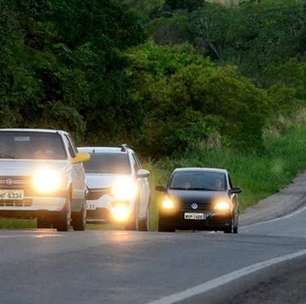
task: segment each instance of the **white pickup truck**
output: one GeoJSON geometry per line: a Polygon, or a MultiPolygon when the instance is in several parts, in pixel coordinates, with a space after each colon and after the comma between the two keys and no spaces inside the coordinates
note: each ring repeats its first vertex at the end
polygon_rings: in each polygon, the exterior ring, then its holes
{"type": "Polygon", "coordinates": [[[78,153],[68,133],[63,131],[35,129],[0,129],[0,217],[37,218],[38,228],[55,228],[59,231],[68,231],[70,223],[75,230],[84,230],[86,223],[86,199],[87,187],[85,181],[85,175],[82,162],[89,160],[90,156],[86,153],[78,153]]]}

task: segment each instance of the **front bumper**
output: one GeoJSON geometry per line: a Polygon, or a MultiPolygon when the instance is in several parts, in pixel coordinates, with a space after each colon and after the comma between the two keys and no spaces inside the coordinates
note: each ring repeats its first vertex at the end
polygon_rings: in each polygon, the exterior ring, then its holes
{"type": "Polygon", "coordinates": [[[202,220],[186,220],[184,217],[185,212],[191,212],[189,211],[181,211],[174,213],[162,213],[161,216],[166,220],[173,224],[177,229],[182,229],[182,230],[186,229],[209,230],[221,230],[226,227],[230,226],[233,220],[233,213],[225,214],[217,214],[212,212],[208,212],[206,219],[202,220]]]}
{"type": "Polygon", "coordinates": [[[35,214],[51,212],[60,212],[64,208],[66,201],[66,197],[26,197],[22,200],[10,201],[0,201],[0,216],[10,216],[14,217],[19,216],[19,214],[23,217],[28,214],[30,218],[36,215],[35,214]]]}

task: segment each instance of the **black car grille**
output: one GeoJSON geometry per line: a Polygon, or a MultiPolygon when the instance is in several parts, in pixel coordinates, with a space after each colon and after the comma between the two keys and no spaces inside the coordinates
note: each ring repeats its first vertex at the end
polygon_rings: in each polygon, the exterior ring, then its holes
{"type": "Polygon", "coordinates": [[[23,200],[0,200],[0,207],[28,207],[32,206],[32,200],[30,199],[25,199],[23,200]]]}
{"type": "Polygon", "coordinates": [[[212,211],[212,205],[211,201],[198,201],[194,200],[196,201],[188,201],[182,202],[182,210],[185,211],[197,212],[198,211],[212,211]]]}

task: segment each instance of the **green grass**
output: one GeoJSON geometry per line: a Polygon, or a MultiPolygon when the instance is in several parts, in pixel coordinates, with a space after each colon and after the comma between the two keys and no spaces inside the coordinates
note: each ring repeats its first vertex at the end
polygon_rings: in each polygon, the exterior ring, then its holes
{"type": "MultiPolygon", "coordinates": [[[[306,126],[301,127],[293,127],[287,131],[285,135],[280,136],[267,140],[264,150],[260,153],[247,153],[221,150],[207,151],[197,151],[184,155],[184,157],[176,159],[164,159],[157,162],[148,162],[145,167],[152,171],[151,181],[153,193],[151,208],[152,213],[151,222],[151,230],[157,229],[157,206],[160,198],[154,191],[154,186],[160,184],[165,186],[172,170],[177,167],[187,167],[192,166],[225,168],[230,171],[234,185],[242,188],[243,192],[240,200],[242,210],[254,204],[260,200],[280,190],[281,188],[290,183],[295,176],[306,169],[306,126]]],[[[0,219],[0,229],[12,229],[35,228],[35,221],[8,219],[0,219]]],[[[122,229],[122,226],[100,225],[88,225],[88,229],[122,229]]]]}
{"type": "Polygon", "coordinates": [[[31,229],[36,228],[36,222],[35,220],[13,219],[15,218],[0,218],[0,229],[31,229]]]}

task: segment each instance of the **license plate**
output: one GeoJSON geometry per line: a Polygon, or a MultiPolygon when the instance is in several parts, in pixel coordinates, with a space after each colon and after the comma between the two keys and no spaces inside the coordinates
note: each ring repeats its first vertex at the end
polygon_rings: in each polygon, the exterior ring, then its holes
{"type": "Polygon", "coordinates": [[[185,213],[184,215],[184,219],[187,220],[205,220],[207,217],[207,215],[203,213],[185,213]]]}
{"type": "Polygon", "coordinates": [[[95,204],[87,203],[87,210],[96,210],[97,209],[95,204]]]}
{"type": "Polygon", "coordinates": [[[24,198],[24,190],[0,190],[0,200],[23,200],[24,198]]]}

